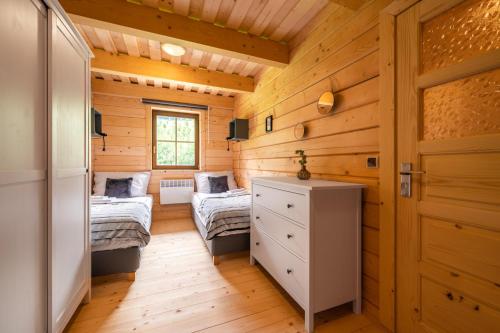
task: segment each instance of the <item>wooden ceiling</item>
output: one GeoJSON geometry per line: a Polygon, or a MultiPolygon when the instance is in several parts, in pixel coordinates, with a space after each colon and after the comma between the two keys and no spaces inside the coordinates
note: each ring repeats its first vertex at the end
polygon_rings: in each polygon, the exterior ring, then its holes
{"type": "MultiPolygon", "coordinates": [[[[286,44],[316,15],[328,4],[328,0],[127,0],[60,0],[90,46],[94,49],[96,57],[92,65],[93,78],[126,82],[216,95],[233,96],[237,93],[253,91],[253,78],[267,66],[285,67],[288,62],[288,48],[286,44]],[[180,57],[173,57],[162,51],[160,45],[164,42],[172,42],[185,47],[187,53],[180,57]]],[[[338,0],[339,6],[350,2],[338,0]]],[[[364,0],[357,0],[355,5],[360,6],[364,0]]]]}

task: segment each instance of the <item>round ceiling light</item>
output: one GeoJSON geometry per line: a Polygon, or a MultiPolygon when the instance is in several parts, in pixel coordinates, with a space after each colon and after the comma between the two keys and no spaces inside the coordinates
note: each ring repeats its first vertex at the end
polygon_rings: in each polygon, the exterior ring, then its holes
{"type": "Polygon", "coordinates": [[[176,44],[163,43],[161,47],[164,52],[172,56],[181,56],[185,54],[186,52],[185,48],[181,47],[183,46],[175,45],[176,44]]]}

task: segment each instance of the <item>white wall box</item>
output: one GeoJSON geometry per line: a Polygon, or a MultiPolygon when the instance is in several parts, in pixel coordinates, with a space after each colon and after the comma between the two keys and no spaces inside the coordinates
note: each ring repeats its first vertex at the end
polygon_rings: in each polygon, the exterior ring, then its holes
{"type": "Polygon", "coordinates": [[[361,313],[361,216],[362,190],[366,185],[319,180],[303,181],[293,177],[263,177],[252,179],[251,262],[258,261],[305,311],[305,324],[307,332],[314,332],[314,314],[333,307],[352,301],[354,313],[361,313]]]}

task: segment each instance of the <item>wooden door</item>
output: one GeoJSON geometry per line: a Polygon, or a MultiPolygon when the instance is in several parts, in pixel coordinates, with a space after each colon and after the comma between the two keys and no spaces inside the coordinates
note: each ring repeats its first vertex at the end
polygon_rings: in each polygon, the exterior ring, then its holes
{"type": "Polygon", "coordinates": [[[398,168],[403,162],[412,164],[411,197],[397,196],[397,248],[396,323],[398,332],[500,332],[500,1],[494,0],[438,1],[421,1],[397,17],[397,136],[398,168]]]}
{"type": "Polygon", "coordinates": [[[49,223],[49,332],[61,332],[90,288],[90,254],[88,212],[89,181],[88,177],[89,157],[88,153],[89,137],[89,69],[86,51],[81,47],[77,38],[65,21],[53,11],[49,11],[49,29],[50,33],[49,46],[49,97],[49,223]]]}
{"type": "Polygon", "coordinates": [[[0,12],[0,38],[2,45],[0,60],[0,245],[0,332],[46,332],[46,305],[47,263],[46,239],[47,229],[47,100],[46,96],[47,68],[47,12],[42,2],[26,0],[3,0],[0,12]]]}

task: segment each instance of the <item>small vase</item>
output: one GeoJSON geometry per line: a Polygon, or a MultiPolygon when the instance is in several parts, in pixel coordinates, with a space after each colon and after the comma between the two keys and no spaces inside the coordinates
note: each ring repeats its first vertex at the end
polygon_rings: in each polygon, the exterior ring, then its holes
{"type": "Polygon", "coordinates": [[[305,165],[302,165],[302,166],[301,170],[297,173],[297,177],[302,180],[308,180],[311,176],[310,172],[306,169],[305,165]]]}

